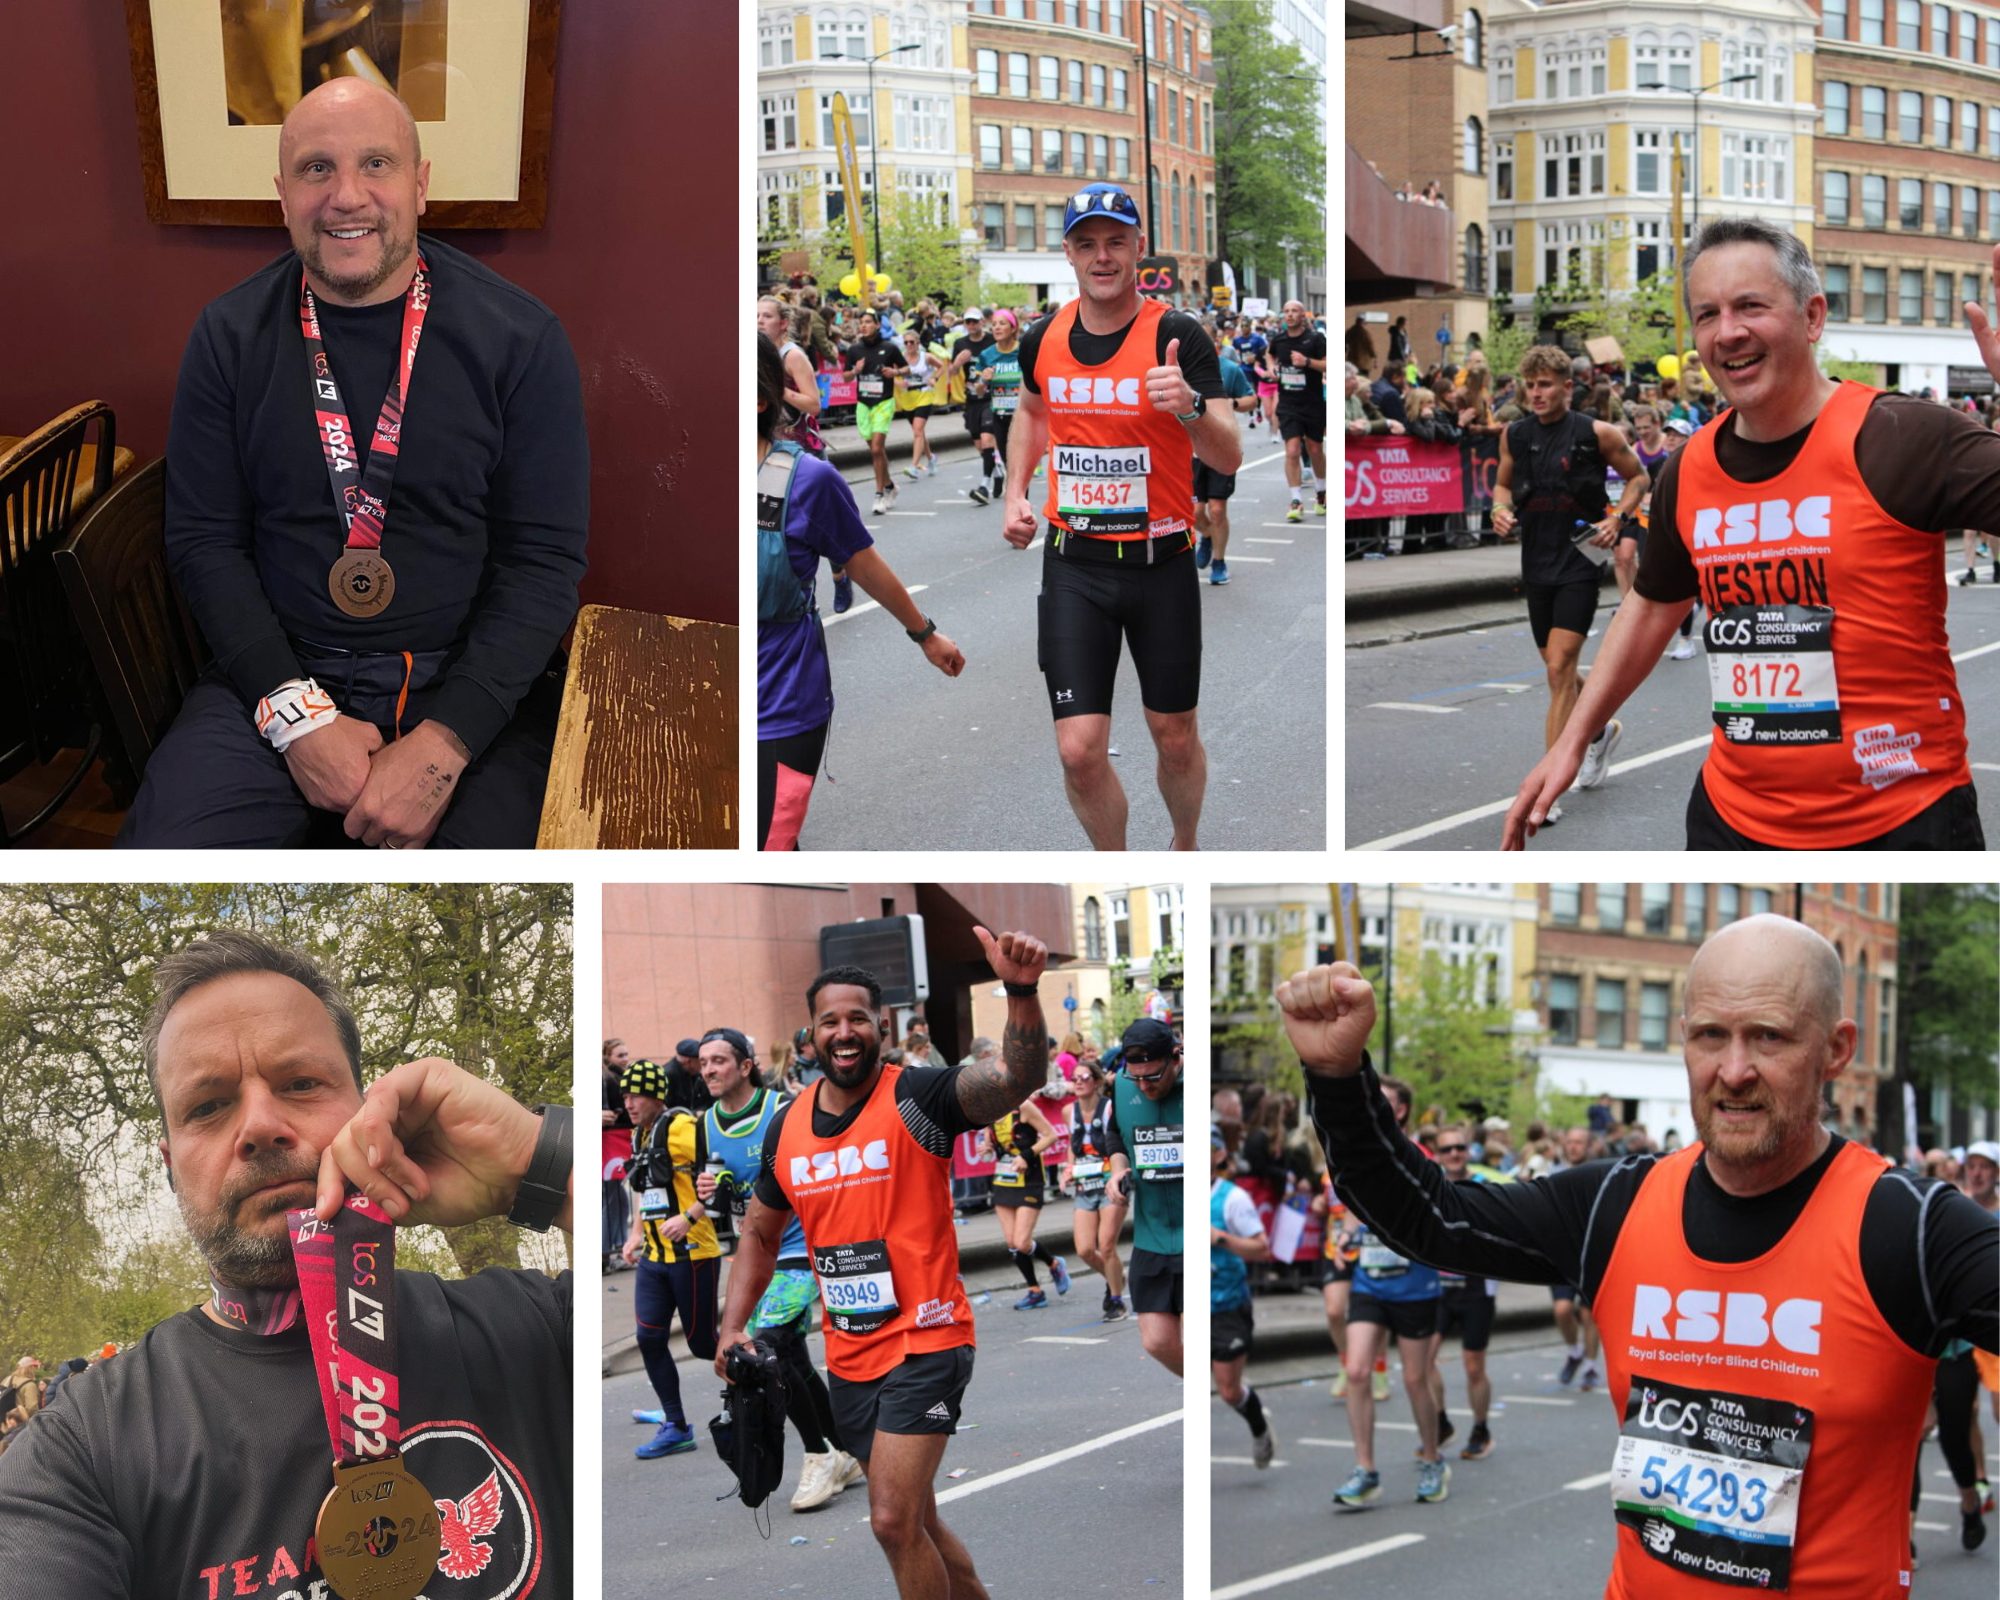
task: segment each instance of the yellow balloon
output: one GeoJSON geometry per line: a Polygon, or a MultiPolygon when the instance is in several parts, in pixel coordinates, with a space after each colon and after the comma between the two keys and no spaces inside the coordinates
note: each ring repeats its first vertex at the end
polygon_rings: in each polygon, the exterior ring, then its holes
{"type": "Polygon", "coordinates": [[[1678,357],[1670,354],[1660,358],[1656,364],[1657,370],[1662,378],[1670,380],[1677,379],[1681,371],[1681,363],[1678,357]]]}
{"type": "Polygon", "coordinates": [[[857,275],[851,272],[839,280],[839,289],[842,294],[851,297],[857,297],[860,291],[860,284],[857,275]]]}
{"type": "Polygon", "coordinates": [[[888,274],[879,272],[871,275],[871,280],[875,289],[879,293],[887,293],[891,287],[891,280],[888,274]]]}

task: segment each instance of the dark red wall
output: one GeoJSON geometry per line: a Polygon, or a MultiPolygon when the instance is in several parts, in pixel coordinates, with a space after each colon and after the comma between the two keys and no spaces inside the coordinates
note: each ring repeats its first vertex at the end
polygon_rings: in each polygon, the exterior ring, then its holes
{"type": "MultiPolygon", "coordinates": [[[[637,0],[567,0],[560,30],[547,222],[543,230],[448,232],[445,236],[550,305],[562,320],[581,364],[592,455],[592,532],[583,599],[722,622],[736,622],[737,382],[743,317],[710,315],[718,288],[733,311],[739,229],[736,7],[637,0]]],[[[282,230],[151,225],[145,218],[123,7],[111,1],[9,4],[0,26],[6,85],[0,101],[9,221],[0,231],[0,433],[24,432],[83,398],[104,398],[116,411],[120,441],[147,457],[162,452],[180,351],[197,309],[287,247],[282,230]]]]}

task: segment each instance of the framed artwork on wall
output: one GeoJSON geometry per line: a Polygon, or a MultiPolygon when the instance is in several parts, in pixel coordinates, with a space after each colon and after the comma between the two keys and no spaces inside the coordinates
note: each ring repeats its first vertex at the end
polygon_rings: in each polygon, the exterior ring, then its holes
{"type": "Polygon", "coordinates": [[[432,171],[425,227],[536,228],[544,223],[560,0],[125,0],[148,220],[172,224],[282,225],[274,186],[280,125],[300,96],[335,76],[361,76],[397,92],[411,108],[432,171]]]}

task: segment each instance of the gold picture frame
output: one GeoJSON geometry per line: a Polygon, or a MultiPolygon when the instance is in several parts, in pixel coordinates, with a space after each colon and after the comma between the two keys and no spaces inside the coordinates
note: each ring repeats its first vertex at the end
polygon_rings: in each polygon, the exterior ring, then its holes
{"type": "Polygon", "coordinates": [[[417,113],[432,174],[425,228],[538,228],[544,223],[561,0],[125,0],[147,218],[165,224],[280,226],[275,188],[277,120],[317,70],[369,76],[405,91],[417,113]],[[390,80],[363,46],[370,37],[392,67],[406,50],[408,77],[390,80]],[[478,19],[451,27],[453,5],[478,19]],[[396,30],[386,48],[379,42],[384,28],[396,30]]]}

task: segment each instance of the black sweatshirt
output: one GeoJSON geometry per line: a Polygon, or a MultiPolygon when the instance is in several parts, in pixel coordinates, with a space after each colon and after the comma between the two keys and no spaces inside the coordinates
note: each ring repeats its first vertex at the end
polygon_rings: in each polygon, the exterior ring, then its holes
{"type": "MultiPolygon", "coordinates": [[[[588,448],[576,360],[561,326],[547,307],[460,251],[429,237],[421,240],[433,293],[406,405],[381,554],[396,574],[395,598],[377,618],[351,619],[332,603],[327,575],[345,546],[317,430],[298,307],[300,263],[291,251],[204,308],[190,336],[179,375],[168,442],[165,529],[169,562],[202,632],[248,707],[281,682],[302,675],[297,659],[320,645],[366,653],[445,650],[453,655],[430,713],[459,736],[475,759],[506,724],[575,616],[588,527],[588,448]]],[[[352,309],[320,300],[324,343],[364,465],[400,343],[403,299],[352,309]]]]}
{"type": "MultiPolygon", "coordinates": [[[[1542,1180],[1509,1184],[1457,1184],[1399,1129],[1370,1063],[1348,1079],[1308,1075],[1311,1112],[1331,1167],[1336,1192],[1357,1218],[1411,1258],[1442,1269],[1524,1283],[1574,1285],[1588,1304],[1593,1299],[1638,1188],[1658,1156],[1649,1154],[1565,1168],[1542,1180]]],[[[1993,1352],[2000,1337],[2000,1224],[1956,1188],[1891,1167],[1877,1179],[1864,1210],[1859,1252],[1864,1277],[1883,1319],[1911,1348],[1934,1358],[1956,1337],[1993,1352]]],[[[1699,1258],[1718,1263],[1747,1263],[1774,1248],[1797,1219],[1844,1140],[1835,1134],[1819,1160],[1777,1190],[1747,1199],[1724,1193],[1699,1157],[1684,1194],[1683,1227],[1688,1249],[1699,1258]]]]}

